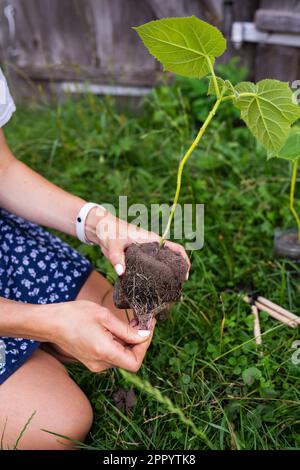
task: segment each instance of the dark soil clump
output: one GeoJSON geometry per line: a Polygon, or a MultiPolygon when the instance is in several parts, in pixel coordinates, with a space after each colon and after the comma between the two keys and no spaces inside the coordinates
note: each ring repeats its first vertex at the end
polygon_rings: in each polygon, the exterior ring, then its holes
{"type": "Polygon", "coordinates": [[[173,302],[180,300],[183,282],[185,281],[188,268],[187,261],[178,253],[174,252],[165,246],[160,247],[158,242],[151,242],[153,243],[131,244],[126,250],[125,256],[126,266],[126,270],[124,274],[118,278],[114,288],[114,302],[117,308],[131,308],[138,319],[139,323],[139,329],[149,329],[149,325],[152,318],[163,311],[167,310],[173,302]]]}

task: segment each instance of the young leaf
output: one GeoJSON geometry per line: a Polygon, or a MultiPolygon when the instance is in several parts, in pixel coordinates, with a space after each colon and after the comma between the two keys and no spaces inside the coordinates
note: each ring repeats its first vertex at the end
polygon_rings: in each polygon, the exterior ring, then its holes
{"type": "MultiPolygon", "coordinates": [[[[235,90],[233,86],[229,80],[225,80],[220,77],[216,77],[217,83],[219,90],[220,94],[223,96],[230,94],[235,94],[235,90]]],[[[210,95],[217,95],[214,81],[212,77],[210,77],[208,90],[207,94],[210,95]]]]}
{"type": "Polygon", "coordinates": [[[277,154],[285,142],[289,134],[291,124],[300,117],[300,107],[293,102],[292,97],[292,92],[287,83],[282,82],[275,80],[265,79],[256,84],[249,82],[242,82],[234,87],[239,96],[234,100],[235,104],[241,111],[241,117],[254,135],[262,144],[267,151],[269,155],[277,154]],[[246,95],[242,96],[245,92],[246,95]]]}
{"type": "Polygon", "coordinates": [[[134,28],[151,54],[162,63],[164,70],[170,71],[186,77],[195,78],[200,78],[207,75],[212,72],[213,65],[216,57],[220,56],[226,49],[226,41],[222,34],[218,29],[199,19],[194,16],[189,17],[175,18],[165,18],[153,21],[134,28]]]}
{"type": "Polygon", "coordinates": [[[242,377],[245,384],[250,386],[251,385],[257,380],[259,380],[261,376],[262,375],[260,370],[258,368],[254,367],[250,367],[246,369],[245,369],[242,374],[242,377]]]}
{"type": "Polygon", "coordinates": [[[276,157],[292,161],[296,160],[300,158],[300,127],[296,126],[292,128],[291,129],[289,135],[285,143],[278,153],[276,157]]]}

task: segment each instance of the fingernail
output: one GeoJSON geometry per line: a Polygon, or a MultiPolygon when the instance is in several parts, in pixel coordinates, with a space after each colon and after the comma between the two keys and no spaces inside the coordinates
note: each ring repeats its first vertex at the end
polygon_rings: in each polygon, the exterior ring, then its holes
{"type": "Polygon", "coordinates": [[[119,275],[117,276],[121,276],[124,272],[124,268],[121,264],[117,264],[116,266],[115,264],[115,268],[114,266],[116,273],[119,275]]]}
{"type": "Polygon", "coordinates": [[[189,278],[189,270],[186,275],[186,282],[189,278]]]}
{"type": "Polygon", "coordinates": [[[148,337],[150,335],[150,331],[148,330],[138,330],[138,332],[137,332],[139,336],[144,337],[148,337]]]}

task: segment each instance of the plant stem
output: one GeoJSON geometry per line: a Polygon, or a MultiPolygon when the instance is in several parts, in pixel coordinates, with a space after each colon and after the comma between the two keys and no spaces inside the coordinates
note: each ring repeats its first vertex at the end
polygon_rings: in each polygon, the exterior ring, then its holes
{"type": "MultiPolygon", "coordinates": [[[[198,144],[212,119],[214,116],[221,102],[236,99],[236,95],[232,95],[222,96],[220,93],[215,73],[213,68],[211,64],[211,73],[215,88],[217,96],[217,100],[214,105],[203,124],[198,133],[195,139],[182,159],[179,165],[177,176],[177,185],[175,194],[173,202],[168,221],[160,242],[160,246],[163,245],[171,225],[174,215],[177,203],[179,198],[181,187],[182,175],[185,164],[192,153],[198,144]]],[[[249,92],[239,93],[239,98],[246,97],[255,96],[255,93],[249,92]]],[[[300,221],[297,215],[299,234],[299,241],[300,239],[300,221]]],[[[296,214],[293,212],[294,216],[296,214]]]]}
{"type": "Polygon", "coordinates": [[[162,246],[165,240],[170,228],[176,207],[179,198],[181,187],[183,169],[188,159],[200,141],[207,128],[209,124],[213,118],[223,98],[218,98],[214,105],[200,129],[195,139],[183,157],[179,165],[177,175],[177,185],[175,194],[168,221],[165,230],[161,239],[160,245],[162,246]]]}
{"type": "Polygon", "coordinates": [[[217,100],[221,99],[220,92],[216,76],[213,66],[210,59],[208,57],[208,62],[212,78],[214,85],[217,100]]]}
{"type": "Polygon", "coordinates": [[[296,184],[297,172],[298,163],[298,159],[297,159],[293,161],[292,168],[292,175],[290,191],[290,209],[296,221],[298,229],[298,241],[300,244],[300,219],[295,209],[294,204],[295,188],[296,184]]]}
{"type": "MultiPolygon", "coordinates": [[[[247,97],[252,97],[256,96],[256,93],[250,92],[247,92],[243,93],[239,93],[238,98],[247,97]]],[[[231,95],[229,95],[222,97],[222,102],[230,100],[237,99],[237,96],[233,94],[231,95]]]]}

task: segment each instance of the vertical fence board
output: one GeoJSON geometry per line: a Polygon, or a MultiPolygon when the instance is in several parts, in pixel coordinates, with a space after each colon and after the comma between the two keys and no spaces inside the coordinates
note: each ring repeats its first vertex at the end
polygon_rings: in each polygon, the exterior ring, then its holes
{"type": "Polygon", "coordinates": [[[232,23],[237,21],[240,22],[252,22],[256,11],[259,5],[259,0],[245,0],[242,2],[239,0],[233,0],[231,1],[225,1],[223,11],[223,30],[228,40],[226,53],[222,57],[220,62],[225,63],[229,60],[228,59],[234,56],[238,56],[240,59],[240,64],[247,67],[249,74],[249,78],[253,80],[255,79],[255,73],[254,69],[255,59],[255,54],[256,44],[244,43],[240,49],[235,48],[231,41],[231,33],[232,23]]]}

